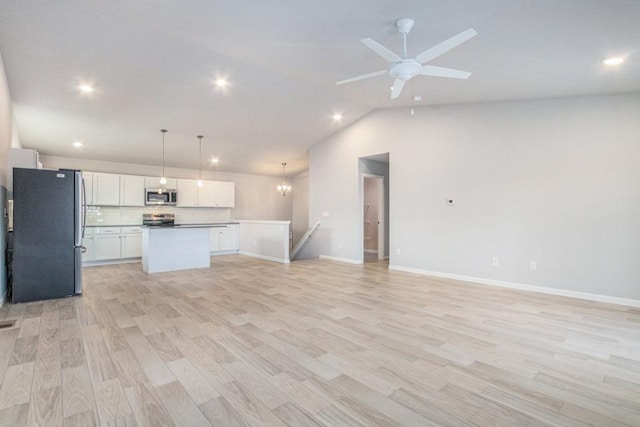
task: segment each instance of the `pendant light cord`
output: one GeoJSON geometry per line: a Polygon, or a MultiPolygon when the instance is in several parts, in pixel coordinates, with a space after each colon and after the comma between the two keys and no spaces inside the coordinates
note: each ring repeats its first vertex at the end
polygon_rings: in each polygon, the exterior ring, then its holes
{"type": "Polygon", "coordinates": [[[162,135],[162,143],[163,141],[162,150],[162,177],[165,177],[165,135],[167,131],[167,129],[161,129],[162,135]]]}
{"type": "Polygon", "coordinates": [[[198,178],[201,182],[201,176],[202,158],[202,141],[203,135],[198,135],[197,137],[199,140],[199,174],[198,178]]]}

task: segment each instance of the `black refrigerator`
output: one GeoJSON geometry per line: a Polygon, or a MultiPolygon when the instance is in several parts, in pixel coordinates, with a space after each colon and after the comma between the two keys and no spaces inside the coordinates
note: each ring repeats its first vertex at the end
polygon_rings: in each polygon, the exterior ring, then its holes
{"type": "Polygon", "coordinates": [[[82,293],[82,240],[84,232],[84,185],[81,172],[73,170],[48,170],[15,168],[13,173],[13,241],[12,282],[12,302],[17,303],[67,297],[82,293]]]}

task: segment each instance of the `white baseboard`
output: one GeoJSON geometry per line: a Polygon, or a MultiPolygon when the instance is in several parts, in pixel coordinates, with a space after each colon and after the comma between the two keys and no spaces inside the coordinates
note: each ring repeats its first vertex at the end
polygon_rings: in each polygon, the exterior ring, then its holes
{"type": "Polygon", "coordinates": [[[363,264],[363,260],[351,259],[349,258],[337,257],[326,255],[319,255],[319,258],[322,259],[341,262],[352,264],[363,264]]]}
{"type": "Polygon", "coordinates": [[[394,265],[390,265],[388,270],[392,270],[417,274],[444,278],[504,288],[528,291],[553,295],[562,296],[586,300],[615,304],[640,308],[640,300],[630,299],[568,290],[516,283],[497,280],[439,272],[394,265]]]}
{"type": "Polygon", "coordinates": [[[234,254],[238,254],[239,252],[239,250],[227,250],[225,251],[218,251],[210,252],[210,256],[216,256],[234,254]]]}
{"type": "Polygon", "coordinates": [[[241,255],[243,255],[251,257],[268,261],[279,262],[277,263],[289,264],[291,260],[280,258],[267,256],[259,254],[243,251],[242,251],[237,252],[241,255]]]}
{"type": "Polygon", "coordinates": [[[377,254],[378,252],[378,250],[376,249],[364,249],[364,252],[367,253],[377,254]]]}
{"type": "Polygon", "coordinates": [[[107,265],[117,264],[136,263],[140,263],[142,260],[142,258],[129,258],[125,259],[103,260],[87,261],[83,261],[82,266],[87,267],[107,265]]]}
{"type": "Polygon", "coordinates": [[[6,293],[4,294],[0,297],[0,306],[1,308],[4,304],[6,300],[6,295],[7,297],[6,293]]]}

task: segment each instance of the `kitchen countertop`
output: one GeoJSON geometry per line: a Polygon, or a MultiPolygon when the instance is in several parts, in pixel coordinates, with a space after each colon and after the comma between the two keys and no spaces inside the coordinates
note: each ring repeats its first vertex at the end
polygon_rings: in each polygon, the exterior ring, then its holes
{"type": "MultiPolygon", "coordinates": [[[[179,226],[180,227],[208,227],[228,225],[239,224],[237,221],[218,221],[220,222],[202,223],[192,223],[178,224],[172,225],[175,227],[179,226]]],[[[108,227],[137,227],[135,226],[144,227],[171,227],[169,226],[146,226],[142,224],[100,224],[98,225],[86,225],[87,228],[108,227]]]]}
{"type": "Polygon", "coordinates": [[[227,225],[231,225],[238,224],[237,222],[218,222],[214,223],[203,223],[185,224],[163,225],[143,225],[144,228],[162,229],[179,228],[203,228],[222,227],[227,225]]]}
{"type": "Polygon", "coordinates": [[[90,225],[88,224],[84,226],[87,228],[106,227],[131,227],[142,226],[142,224],[108,224],[90,225]]]}

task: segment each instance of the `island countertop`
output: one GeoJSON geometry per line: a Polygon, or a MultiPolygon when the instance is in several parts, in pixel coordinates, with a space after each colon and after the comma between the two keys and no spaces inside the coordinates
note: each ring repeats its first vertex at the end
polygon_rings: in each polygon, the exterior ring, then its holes
{"type": "Polygon", "coordinates": [[[237,225],[239,222],[218,222],[214,223],[202,223],[184,224],[162,225],[143,225],[144,228],[155,228],[153,229],[159,228],[163,229],[182,228],[207,228],[224,227],[228,225],[237,225]]]}

